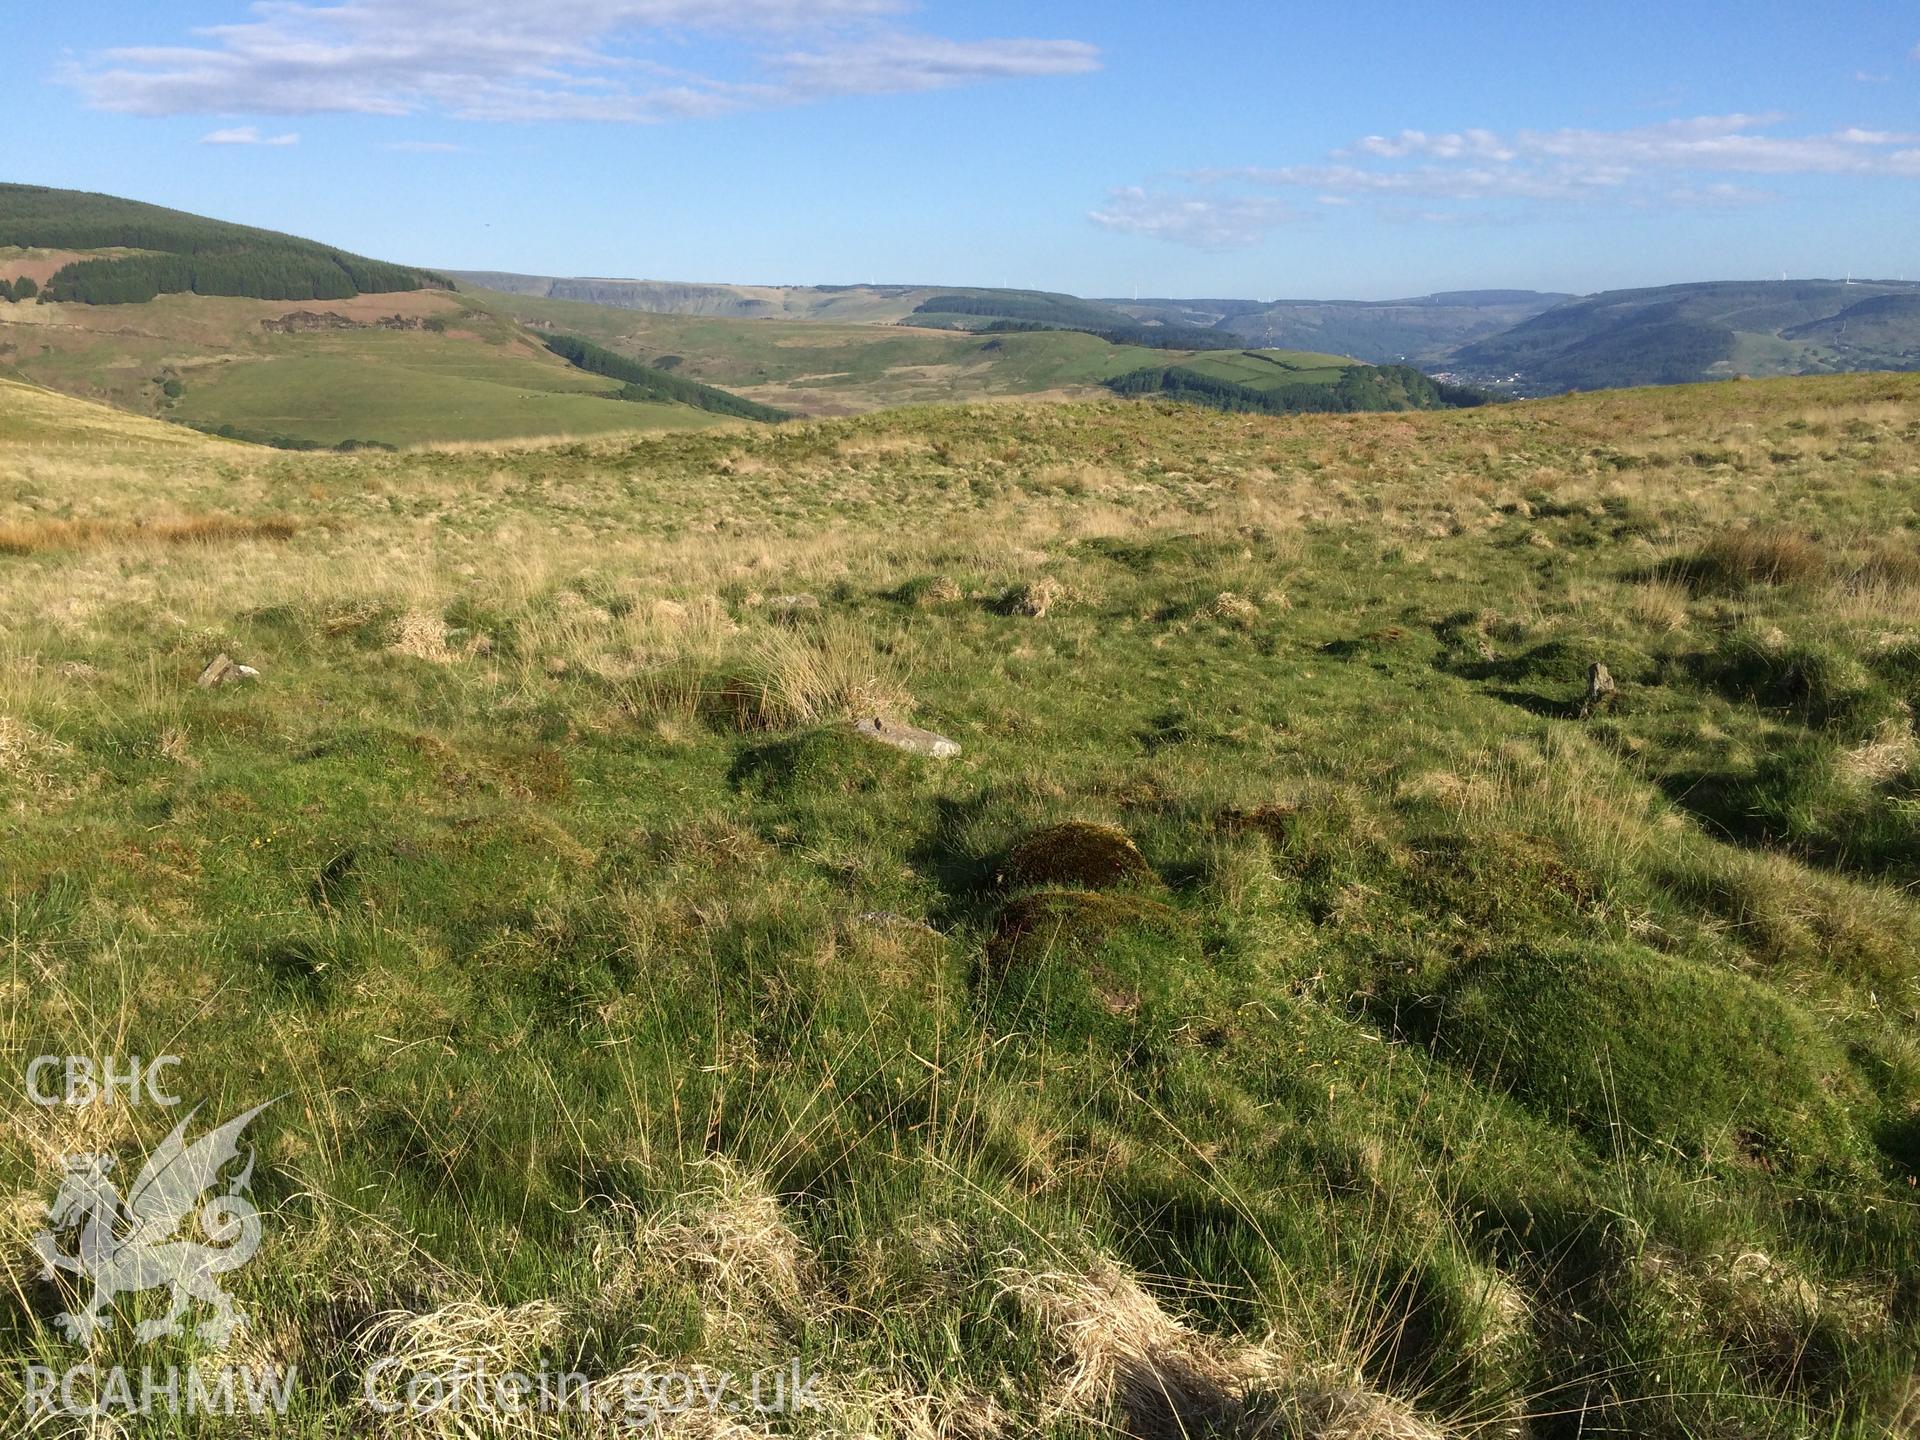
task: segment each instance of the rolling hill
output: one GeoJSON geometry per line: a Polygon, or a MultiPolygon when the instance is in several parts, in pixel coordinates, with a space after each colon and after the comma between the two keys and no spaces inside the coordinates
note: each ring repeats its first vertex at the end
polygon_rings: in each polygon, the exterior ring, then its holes
{"type": "MultiPolygon", "coordinates": [[[[678,314],[468,288],[460,297],[542,334],[561,333],[584,337],[619,354],[721,387],[762,403],[812,416],[842,416],[902,405],[1048,396],[1056,398],[1093,395],[1104,382],[1142,367],[1172,363],[1185,355],[1085,331],[1042,326],[989,333],[969,328],[900,324],[889,318],[866,322],[754,319],[728,315],[678,314]]],[[[927,290],[917,304],[936,295],[958,292],[927,290]]],[[[994,317],[971,317],[987,328],[994,317]]]]}
{"type": "Polygon", "coordinates": [[[1920,361],[1920,285],[1904,282],[1805,281],[1715,282],[1606,292],[1561,304],[1500,334],[1460,347],[1447,367],[1468,379],[1506,381],[1523,394],[1675,383],[1721,378],[1914,368],[1920,361]]]}
{"type": "Polygon", "coordinates": [[[1196,349],[1239,347],[1241,341],[1199,325],[1164,316],[1136,317],[1107,302],[1053,292],[1001,288],[909,285],[780,286],[706,284],[582,277],[564,278],[498,272],[456,270],[448,272],[461,286],[524,298],[571,301],[651,313],[725,318],[884,324],[963,331],[1078,330],[1121,343],[1196,349]]]}
{"type": "Polygon", "coordinates": [[[1108,388],[1121,395],[1156,395],[1236,413],[1284,414],[1430,410],[1474,407],[1489,400],[1482,392],[1439,382],[1408,365],[1371,366],[1337,356],[1273,350],[1245,350],[1230,353],[1208,352],[1172,365],[1147,367],[1109,381],[1108,388]]]}
{"type": "Polygon", "coordinates": [[[0,184],[0,253],[18,251],[12,271],[32,274],[46,300],[101,304],[142,303],[163,294],[182,293],[284,300],[347,299],[362,294],[448,288],[448,282],[426,271],[370,259],[289,235],[220,221],[114,196],[15,184],[0,184]]]}
{"type": "Polygon", "coordinates": [[[1106,302],[1140,321],[1186,326],[1208,327],[1234,337],[1238,344],[1339,353],[1374,363],[1440,363],[1458,346],[1500,332],[1572,297],[1525,290],[1482,290],[1439,293],[1410,299],[1382,301],[1300,300],[1150,300],[1106,302]]]}
{"type": "Polygon", "coordinates": [[[815,320],[889,324],[905,318],[917,306],[939,292],[938,287],[897,285],[773,286],[692,283],[585,277],[568,278],[493,271],[452,270],[445,272],[460,285],[519,297],[576,302],[649,313],[756,319],[815,320]]]}
{"type": "Polygon", "coordinates": [[[92,193],[0,185],[0,374],[217,433],[291,448],[386,446],[709,426],[730,418],[777,418],[683,377],[607,375],[571,363],[509,317],[452,290],[449,282],[426,270],[371,260],[314,241],[92,193]]]}

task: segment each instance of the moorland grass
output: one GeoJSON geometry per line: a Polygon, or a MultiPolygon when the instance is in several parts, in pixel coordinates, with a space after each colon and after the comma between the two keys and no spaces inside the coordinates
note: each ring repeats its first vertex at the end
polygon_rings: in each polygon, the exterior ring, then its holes
{"type": "MultiPolygon", "coordinates": [[[[1575,397],[1471,412],[1275,419],[1122,403],[928,410],[785,428],[350,456],[264,453],[0,384],[0,525],[84,525],[89,542],[0,555],[0,1031],[9,1054],[181,1054],[176,1088],[223,1117],[280,1094],[254,1127],[267,1242],[230,1285],[255,1318],[234,1354],[301,1372],[286,1435],[362,1434],[361,1366],[560,1360],[611,1388],[645,1364],[818,1368],[825,1411],[740,1424],[753,1433],[1357,1436],[1885,1436],[1913,1399],[1920,1067],[1912,733],[1920,595],[1912,586],[1920,382],[1860,376],[1575,397]],[[1066,820],[1138,847],[1119,887],[1007,860],[1066,820]],[[843,721],[879,706],[961,741],[941,763],[856,741],[843,721]],[[150,544],[149,522],[217,514],[236,523],[210,544],[150,544]],[[216,651],[261,670],[255,683],[200,690],[192,680],[216,651]],[[1577,718],[1591,660],[1621,681],[1611,710],[1577,718]]],[[[130,1107],[43,1110],[7,1099],[0,1385],[76,1357],[26,1246],[70,1152],[146,1153],[174,1117],[130,1107]]],[[[150,1365],[205,1357],[196,1339],[137,1345],[122,1324],[92,1358],[150,1365]]],[[[425,1433],[582,1434],[524,1416],[425,1433]]],[[[225,1434],[186,1417],[130,1434],[225,1434]]]]}

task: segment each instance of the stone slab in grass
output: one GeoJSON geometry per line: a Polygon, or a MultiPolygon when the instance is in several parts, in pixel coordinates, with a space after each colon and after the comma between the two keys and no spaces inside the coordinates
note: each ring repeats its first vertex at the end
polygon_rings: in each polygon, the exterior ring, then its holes
{"type": "Polygon", "coordinates": [[[879,717],[857,719],[852,725],[854,733],[866,739],[911,753],[936,758],[950,758],[961,754],[961,746],[949,738],[928,730],[879,717]]]}

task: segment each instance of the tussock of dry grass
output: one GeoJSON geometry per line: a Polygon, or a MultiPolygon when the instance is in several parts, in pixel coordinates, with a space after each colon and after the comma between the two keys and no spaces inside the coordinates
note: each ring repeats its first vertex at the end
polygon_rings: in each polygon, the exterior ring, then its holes
{"type": "Polygon", "coordinates": [[[1007,612],[1035,619],[1042,619],[1058,610],[1064,609],[1077,598],[1069,586],[1051,576],[1043,576],[1033,581],[1022,584],[1010,592],[1003,603],[1007,612]]]}
{"type": "Polygon", "coordinates": [[[1350,1369],[1312,1365],[1301,1353],[1278,1346],[1272,1337],[1260,1344],[1234,1347],[1201,1335],[1173,1317],[1132,1276],[1111,1261],[1100,1261],[1084,1272],[1035,1272],[1013,1267],[1002,1273],[1005,1292],[1047,1326],[1058,1352],[1058,1366],[1046,1399],[1051,1416],[1113,1427],[1136,1440],[1181,1440],[1197,1434],[1228,1433],[1256,1440],[1444,1440],[1444,1432],[1418,1416],[1410,1407],[1363,1384],[1350,1369]]]}
{"type": "Polygon", "coordinates": [[[767,1325],[790,1326],[807,1306],[806,1286],[811,1260],[777,1198],[757,1179],[722,1158],[703,1166],[706,1183],[683,1195],[669,1213],[639,1226],[633,1238],[633,1254],[641,1275],[670,1275],[695,1287],[711,1324],[728,1335],[760,1333],[767,1325]]]}
{"type": "Polygon", "coordinates": [[[829,618],[817,625],[769,629],[756,636],[748,653],[712,696],[713,705],[740,730],[783,729],[853,718],[902,719],[911,712],[913,700],[892,658],[881,651],[867,631],[849,622],[829,618]]]}
{"type": "Polygon", "coordinates": [[[284,541],[291,538],[299,528],[294,520],[284,517],[253,519],[222,515],[201,515],[136,522],[116,520],[49,520],[0,522],[0,554],[25,555],[133,544],[174,545],[212,545],[252,540],[284,541]]]}
{"type": "Polygon", "coordinates": [[[397,653],[436,663],[446,663],[455,657],[448,645],[448,627],[441,617],[410,609],[399,616],[395,623],[389,648],[397,653]]]}
{"type": "Polygon", "coordinates": [[[0,714],[0,775],[4,775],[37,787],[47,783],[46,762],[64,748],[60,743],[31,726],[8,715],[0,714]]]}
{"type": "Polygon", "coordinates": [[[1675,578],[1697,592],[1738,594],[1750,588],[1801,585],[1827,579],[1838,591],[1903,592],[1920,586],[1920,550],[1884,541],[1875,541],[1856,551],[1822,541],[1783,526],[1755,524],[1726,529],[1714,534],[1697,551],[1670,567],[1675,578]]]}

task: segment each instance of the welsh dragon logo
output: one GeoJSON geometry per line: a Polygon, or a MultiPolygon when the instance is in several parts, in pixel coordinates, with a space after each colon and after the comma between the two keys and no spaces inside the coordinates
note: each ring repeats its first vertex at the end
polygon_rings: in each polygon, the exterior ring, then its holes
{"type": "Polygon", "coordinates": [[[93,1283],[93,1292],[84,1308],[58,1315],[57,1322],[68,1339],[85,1344],[113,1325],[111,1307],[117,1295],[170,1286],[170,1303],[165,1316],[136,1324],[134,1334],[141,1341],[183,1334],[185,1316],[193,1299],[213,1307],[214,1314],[194,1327],[199,1338],[221,1346],[247,1322],[244,1313],[220,1287],[218,1277],[245,1264],[258,1249],[262,1233],[260,1214],[247,1196],[253,1169],[253,1153],[222,1190],[216,1192],[221,1170],[240,1157],[239,1138],[246,1125],[267,1106],[262,1104],[189,1143],[185,1134],[199,1107],[194,1107],[151,1154],[124,1198],[109,1178],[115,1157],[90,1153],[67,1157],[65,1178],[49,1210],[47,1227],[33,1239],[47,1279],[64,1270],[93,1283]],[[78,1229],[76,1253],[63,1253],[57,1236],[78,1229]],[[188,1219],[195,1217],[204,1240],[179,1238],[188,1219]]]}

